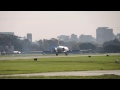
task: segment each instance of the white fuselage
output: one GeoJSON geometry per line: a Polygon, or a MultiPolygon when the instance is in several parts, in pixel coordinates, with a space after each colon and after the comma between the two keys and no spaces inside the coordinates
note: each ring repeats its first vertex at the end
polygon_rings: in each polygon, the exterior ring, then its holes
{"type": "Polygon", "coordinates": [[[19,51],[13,51],[14,54],[21,54],[21,52],[19,51]]]}
{"type": "Polygon", "coordinates": [[[60,53],[69,51],[69,48],[65,46],[58,46],[54,48],[56,52],[60,53]]]}

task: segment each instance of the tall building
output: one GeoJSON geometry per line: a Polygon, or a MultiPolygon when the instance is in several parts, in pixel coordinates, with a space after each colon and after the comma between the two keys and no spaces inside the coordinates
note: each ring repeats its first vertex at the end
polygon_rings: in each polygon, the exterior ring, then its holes
{"type": "Polygon", "coordinates": [[[63,40],[65,42],[69,41],[69,38],[70,36],[65,35],[61,35],[56,37],[60,40],[63,40]]]}
{"type": "Polygon", "coordinates": [[[93,37],[91,36],[93,35],[85,35],[81,34],[79,37],[79,41],[82,42],[92,42],[90,43],[95,42],[95,38],[93,37]]]}
{"type": "Polygon", "coordinates": [[[32,34],[31,33],[27,33],[27,38],[31,43],[32,41],[32,34]]]}
{"type": "Polygon", "coordinates": [[[73,34],[71,34],[70,41],[78,41],[78,39],[77,35],[73,34]]]}
{"type": "Polygon", "coordinates": [[[102,44],[107,41],[113,40],[113,35],[114,37],[113,31],[114,30],[107,27],[98,27],[96,30],[96,41],[98,44],[102,44]]]}
{"type": "Polygon", "coordinates": [[[120,42],[120,33],[118,35],[117,33],[117,38],[120,42]]]}

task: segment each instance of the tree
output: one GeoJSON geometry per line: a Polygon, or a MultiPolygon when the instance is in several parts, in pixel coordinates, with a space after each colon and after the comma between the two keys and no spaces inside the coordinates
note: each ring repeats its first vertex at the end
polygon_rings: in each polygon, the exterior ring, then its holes
{"type": "Polygon", "coordinates": [[[25,52],[29,52],[30,51],[30,47],[31,43],[28,39],[25,39],[20,41],[20,46],[21,44],[22,50],[21,51],[25,52]]]}
{"type": "Polygon", "coordinates": [[[79,46],[80,44],[74,41],[70,43],[72,43],[72,50],[79,50],[79,46]]]}
{"type": "Polygon", "coordinates": [[[89,49],[95,50],[96,48],[96,46],[94,44],[90,43],[81,43],[79,46],[79,48],[84,50],[89,49]]]}
{"type": "Polygon", "coordinates": [[[114,53],[120,52],[120,42],[116,39],[110,41],[104,42],[102,46],[103,46],[105,52],[114,53]]]}
{"type": "Polygon", "coordinates": [[[19,40],[18,36],[6,34],[0,34],[0,46],[3,46],[2,50],[3,49],[7,46],[10,47],[10,46],[14,46],[14,49],[17,50],[21,50],[20,38],[19,40]]]}
{"type": "Polygon", "coordinates": [[[108,46],[107,44],[104,48],[104,51],[110,53],[116,53],[120,52],[120,47],[118,45],[110,44],[108,46]]]}
{"type": "Polygon", "coordinates": [[[104,42],[102,46],[104,47],[108,45],[112,45],[112,44],[120,46],[120,42],[116,39],[113,40],[104,42]]]}

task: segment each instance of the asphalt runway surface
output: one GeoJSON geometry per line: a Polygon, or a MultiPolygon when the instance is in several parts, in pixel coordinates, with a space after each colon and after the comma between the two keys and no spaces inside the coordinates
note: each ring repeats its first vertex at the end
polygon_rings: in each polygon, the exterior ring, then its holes
{"type": "MultiPolygon", "coordinates": [[[[41,73],[37,73],[25,74],[21,74],[7,75],[0,75],[1,76],[96,76],[100,75],[109,74],[120,75],[120,70],[101,70],[97,71],[78,71],[64,72],[55,72],[41,73]]],[[[83,56],[87,56],[90,54],[86,55],[77,55],[79,54],[75,55],[71,54],[72,55],[66,55],[68,56],[62,55],[57,56],[55,55],[56,56],[52,55],[54,56],[46,55],[47,56],[42,55],[30,56],[15,56],[15,55],[8,57],[0,57],[0,60],[9,60],[24,59],[39,58],[48,58],[63,57],[72,57],[83,56]]],[[[90,55],[93,56],[106,56],[107,54],[96,54],[94,55],[90,55]]],[[[110,55],[120,55],[120,54],[108,54],[110,55]]]]}
{"type": "Polygon", "coordinates": [[[64,72],[52,72],[42,73],[38,73],[24,74],[20,74],[6,75],[0,75],[1,76],[93,76],[106,75],[104,74],[108,75],[109,74],[120,75],[120,70],[101,70],[97,71],[78,71],[64,72]]]}

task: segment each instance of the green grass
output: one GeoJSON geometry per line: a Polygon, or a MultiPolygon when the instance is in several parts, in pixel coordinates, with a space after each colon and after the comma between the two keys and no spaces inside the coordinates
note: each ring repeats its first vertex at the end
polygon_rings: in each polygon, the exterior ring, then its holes
{"type": "Polygon", "coordinates": [[[82,71],[97,70],[101,70],[103,67],[103,70],[120,70],[120,62],[119,63],[115,63],[115,60],[118,59],[120,61],[120,55],[117,55],[113,56],[108,56],[110,57],[104,56],[94,56],[90,57],[86,56],[70,57],[64,57],[48,58],[38,58],[37,62],[32,59],[26,59],[10,60],[0,60],[0,75],[11,74],[30,73],[34,73],[49,72],[53,72],[70,71],[82,71]]]}

